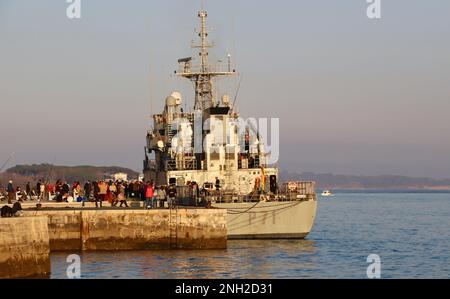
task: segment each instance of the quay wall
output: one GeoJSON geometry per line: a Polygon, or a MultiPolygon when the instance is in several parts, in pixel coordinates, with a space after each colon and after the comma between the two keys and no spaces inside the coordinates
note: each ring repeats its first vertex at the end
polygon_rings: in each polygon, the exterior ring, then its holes
{"type": "Polygon", "coordinates": [[[71,210],[53,210],[25,211],[25,215],[42,216],[48,216],[48,229],[50,249],[54,251],[72,251],[131,250],[164,249],[225,249],[227,245],[227,211],[217,209],[189,209],[167,210],[71,210]]]}
{"type": "Polygon", "coordinates": [[[49,242],[51,251],[67,251],[74,250],[81,251],[82,249],[81,237],[82,221],[82,215],[81,211],[72,210],[50,211],[26,211],[25,209],[24,214],[27,216],[43,216],[48,218],[48,226],[49,242]]]}
{"type": "Polygon", "coordinates": [[[0,278],[4,279],[13,278],[36,277],[44,277],[49,275],[51,270],[49,254],[50,252],[48,226],[48,222],[47,217],[22,217],[18,218],[0,218],[0,278]]]}

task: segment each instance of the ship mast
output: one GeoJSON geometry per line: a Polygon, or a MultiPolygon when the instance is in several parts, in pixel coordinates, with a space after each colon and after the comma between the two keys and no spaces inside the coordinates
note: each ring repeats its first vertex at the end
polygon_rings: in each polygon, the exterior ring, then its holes
{"type": "Polygon", "coordinates": [[[208,37],[206,18],[207,18],[207,13],[205,10],[201,10],[198,15],[201,20],[201,31],[199,35],[201,39],[201,51],[199,55],[200,55],[201,59],[201,68],[203,73],[207,73],[208,71],[208,50],[211,46],[209,45],[207,37],[208,37]]]}
{"type": "Polygon", "coordinates": [[[194,45],[191,47],[200,49],[199,55],[200,57],[200,66],[196,69],[192,67],[192,57],[177,60],[180,65],[180,72],[175,72],[178,76],[186,78],[190,80],[194,83],[195,93],[195,104],[194,109],[204,110],[214,106],[215,105],[215,101],[213,93],[214,90],[213,81],[215,77],[224,76],[230,76],[236,74],[235,70],[231,71],[231,62],[229,58],[228,63],[228,69],[225,71],[215,70],[209,65],[208,58],[209,54],[208,49],[214,46],[208,42],[207,17],[207,11],[202,9],[198,14],[198,16],[201,20],[200,25],[200,31],[199,35],[200,39],[200,45],[194,45]]]}

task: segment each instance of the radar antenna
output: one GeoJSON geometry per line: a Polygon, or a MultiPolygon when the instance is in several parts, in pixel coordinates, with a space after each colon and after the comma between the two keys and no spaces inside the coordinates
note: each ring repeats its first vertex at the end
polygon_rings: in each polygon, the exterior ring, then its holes
{"type": "Polygon", "coordinates": [[[231,56],[228,57],[228,64],[225,71],[222,71],[209,65],[208,58],[209,56],[208,49],[214,47],[214,45],[208,42],[207,17],[208,15],[206,10],[203,9],[199,11],[198,16],[200,19],[200,33],[198,34],[200,38],[200,45],[193,45],[192,48],[200,49],[199,53],[200,59],[200,64],[197,68],[192,65],[192,57],[184,58],[179,60],[180,71],[174,73],[177,75],[189,79],[194,83],[195,93],[195,104],[194,109],[204,110],[214,106],[215,104],[215,99],[213,94],[214,88],[213,80],[217,77],[222,76],[228,76],[235,75],[236,71],[231,69],[231,56]]]}

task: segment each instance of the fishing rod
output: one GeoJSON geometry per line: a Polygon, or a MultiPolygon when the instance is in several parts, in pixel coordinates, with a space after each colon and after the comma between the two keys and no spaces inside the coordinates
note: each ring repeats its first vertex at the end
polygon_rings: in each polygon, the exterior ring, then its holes
{"type": "Polygon", "coordinates": [[[14,157],[15,153],[14,151],[9,157],[3,164],[0,168],[0,173],[3,172],[4,169],[12,159],[14,157]]]}
{"type": "Polygon", "coordinates": [[[55,162],[56,162],[56,155],[53,160],[53,163],[50,165],[47,177],[46,179],[47,183],[50,183],[51,182],[51,178],[55,162]]]}

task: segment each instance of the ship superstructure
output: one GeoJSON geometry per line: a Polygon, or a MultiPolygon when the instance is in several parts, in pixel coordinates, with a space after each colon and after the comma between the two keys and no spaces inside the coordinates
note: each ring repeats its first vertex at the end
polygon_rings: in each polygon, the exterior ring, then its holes
{"type": "Polygon", "coordinates": [[[230,54],[225,65],[218,66],[209,64],[209,50],[213,46],[208,42],[207,13],[204,9],[198,13],[200,20],[199,44],[192,47],[199,50],[199,64],[194,65],[194,59],[190,57],[179,59],[179,70],[175,72],[177,76],[188,79],[193,82],[195,93],[195,103],[192,112],[186,113],[182,108],[183,97],[179,92],[175,92],[166,98],[165,108],[162,114],[153,115],[153,129],[149,131],[147,137],[146,158],[144,162],[144,172],[146,180],[152,180],[158,185],[168,185],[174,183],[180,186],[194,181],[201,187],[215,185],[219,182],[222,193],[244,196],[252,194],[256,187],[267,191],[276,192],[278,180],[278,169],[267,166],[268,156],[256,128],[249,124],[242,121],[228,95],[224,94],[218,99],[214,89],[215,78],[234,76],[238,74],[231,66],[230,54]]]}

